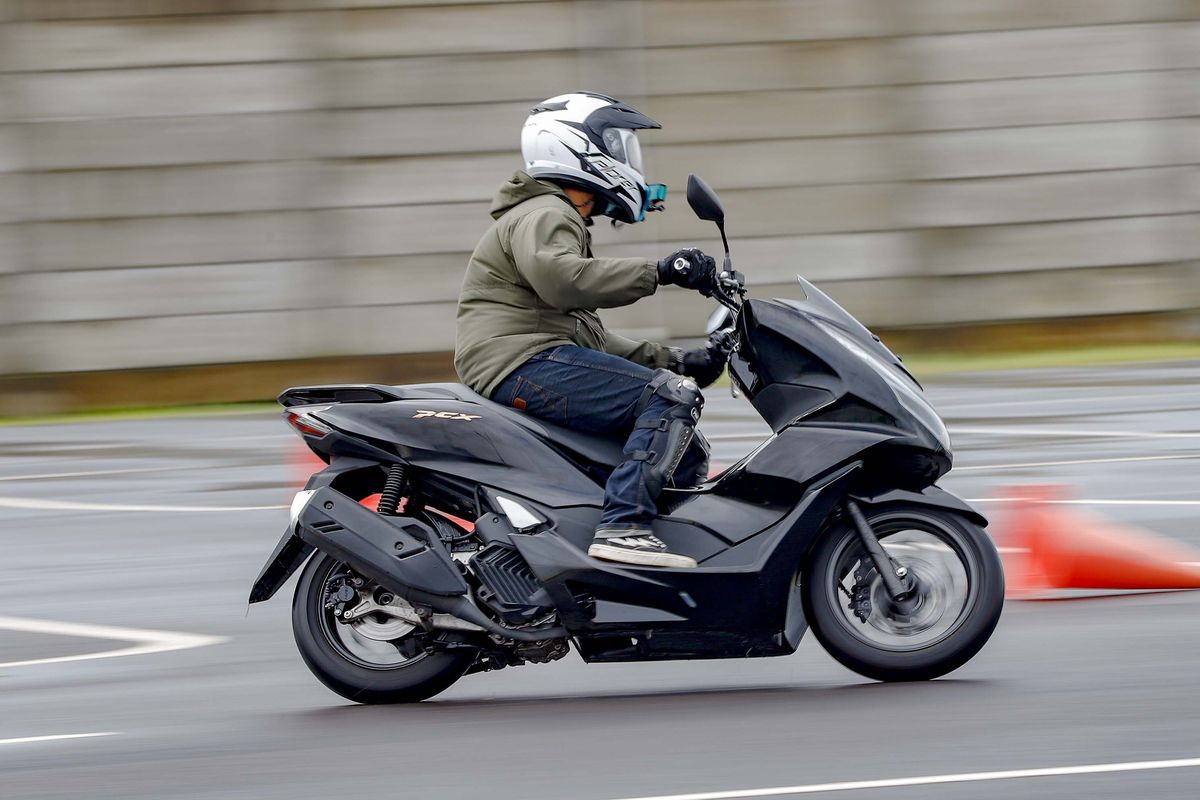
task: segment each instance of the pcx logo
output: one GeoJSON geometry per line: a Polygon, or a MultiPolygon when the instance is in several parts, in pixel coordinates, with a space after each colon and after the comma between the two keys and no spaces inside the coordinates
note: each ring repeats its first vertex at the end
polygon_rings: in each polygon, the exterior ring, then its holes
{"type": "Polygon", "coordinates": [[[470,415],[456,412],[442,411],[438,412],[422,410],[418,410],[412,418],[416,419],[435,418],[442,419],[468,421],[482,418],[477,415],[470,415]]]}

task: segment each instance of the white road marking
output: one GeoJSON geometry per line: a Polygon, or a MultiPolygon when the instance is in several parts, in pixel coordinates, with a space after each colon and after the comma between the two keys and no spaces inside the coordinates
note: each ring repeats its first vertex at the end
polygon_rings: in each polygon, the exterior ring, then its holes
{"type": "MultiPolygon", "coordinates": [[[[49,457],[66,458],[78,451],[95,451],[129,449],[153,445],[158,439],[134,439],[118,442],[79,443],[56,442],[51,444],[15,441],[10,444],[36,446],[44,450],[49,457]]],[[[181,448],[198,443],[202,445],[217,442],[263,441],[275,440],[282,441],[292,439],[291,435],[286,432],[269,434],[261,434],[191,437],[173,437],[170,443],[181,448]]],[[[19,463],[45,463],[51,458],[26,459],[19,463]]]]}
{"type": "Polygon", "coordinates": [[[1099,458],[1001,464],[954,467],[954,472],[975,471],[985,471],[1026,468],[1109,463],[1200,459],[1200,453],[1192,454],[1130,457],[1103,457],[1099,458]]]}
{"type": "Polygon", "coordinates": [[[0,669],[37,665],[154,654],[217,644],[227,641],[226,637],[68,622],[0,616],[0,629],[33,633],[114,640],[136,643],[130,646],[93,653],[0,663],[0,669]]]}
{"type": "Polygon", "coordinates": [[[1164,500],[1142,499],[1089,499],[1085,498],[1053,499],[1010,497],[991,497],[987,498],[970,498],[963,501],[969,503],[1000,503],[1021,500],[1048,504],[1067,505],[1097,505],[1120,506],[1200,506],[1200,500],[1164,500]]]}
{"type": "Polygon", "coordinates": [[[220,441],[255,441],[284,440],[293,441],[293,435],[287,430],[282,430],[278,432],[269,434],[258,434],[236,435],[217,437],[205,437],[198,439],[189,439],[186,441],[201,441],[205,442],[220,441]]]}
{"type": "Polygon", "coordinates": [[[1200,758],[1117,763],[940,775],[878,780],[869,780],[781,787],[625,798],[624,800],[737,800],[751,798],[890,788],[1031,778],[1036,778],[1200,767],[1200,758]]]}
{"type": "Polygon", "coordinates": [[[104,737],[118,735],[118,732],[109,731],[111,732],[99,732],[37,736],[5,739],[0,739],[0,746],[7,745],[31,743],[85,738],[104,737]]]}
{"type": "Polygon", "coordinates": [[[736,441],[756,439],[766,439],[771,437],[773,433],[769,430],[763,431],[740,433],[704,433],[705,439],[709,441],[736,441]]]}
{"type": "Polygon", "coordinates": [[[288,505],[246,506],[186,506],[164,505],[134,505],[99,503],[20,497],[0,497],[0,508],[9,508],[35,510],[93,511],[104,512],[170,512],[185,513],[261,511],[287,509],[288,505]]]}
{"type": "Polygon", "coordinates": [[[1020,437],[1066,437],[1089,438],[1129,438],[1152,439],[1183,439],[1200,438],[1200,432],[1161,432],[1109,431],[1031,428],[1000,426],[952,426],[950,430],[951,435],[966,434],[997,435],[1020,437]]]}
{"type": "MultiPolygon", "coordinates": [[[[285,510],[289,505],[245,506],[180,506],[158,505],[127,505],[13,497],[0,497],[0,508],[9,508],[29,510],[57,510],[111,512],[190,513],[221,512],[226,513],[285,510]]],[[[1200,500],[1101,499],[1059,499],[1038,501],[1053,504],[1082,505],[1146,506],[1200,506],[1200,500]]],[[[986,498],[969,498],[964,501],[971,503],[993,503],[1025,498],[990,497],[986,498]]]]}
{"type": "Polygon", "coordinates": [[[1046,501],[1052,503],[1066,505],[1098,505],[1121,506],[1200,506],[1200,500],[1163,500],[1141,499],[1061,499],[1046,501]]]}
{"type": "MultiPolygon", "coordinates": [[[[962,434],[971,435],[992,435],[1018,437],[1116,438],[1169,439],[1185,439],[1200,438],[1200,432],[1106,431],[996,426],[952,426],[948,429],[952,437],[962,434]]],[[[768,438],[771,434],[769,430],[761,432],[729,433],[705,433],[705,438],[710,441],[732,441],[768,438]]]]}
{"type": "MultiPolygon", "coordinates": [[[[935,402],[937,408],[969,409],[993,407],[997,408],[1014,407],[1022,408],[1034,406],[1069,404],[1073,406],[1088,402],[1103,402],[1107,403],[1132,400],[1151,400],[1178,399],[1194,401],[1196,397],[1184,392],[1173,393],[1139,394],[1116,396],[1097,395],[1093,394],[1068,397],[1031,400],[1020,400],[973,402],[935,402]]],[[[1147,409],[1143,411],[1157,411],[1161,409],[1147,409]]],[[[1127,409],[1118,413],[1130,413],[1127,409]]]]}
{"type": "MultiPolygon", "coordinates": [[[[1180,454],[1128,457],[1105,457],[1048,461],[962,466],[954,467],[954,472],[977,471],[981,472],[1014,469],[1111,463],[1145,462],[1200,459],[1200,452],[1180,454]]],[[[758,434],[716,434],[705,437],[709,440],[740,440],[758,438],[758,434]]]]}
{"type": "Polygon", "coordinates": [[[0,478],[0,482],[11,481],[36,480],[44,480],[66,478],[100,476],[173,471],[199,469],[194,466],[173,466],[171,467],[156,467],[113,469],[52,473],[4,476],[0,478]]]}

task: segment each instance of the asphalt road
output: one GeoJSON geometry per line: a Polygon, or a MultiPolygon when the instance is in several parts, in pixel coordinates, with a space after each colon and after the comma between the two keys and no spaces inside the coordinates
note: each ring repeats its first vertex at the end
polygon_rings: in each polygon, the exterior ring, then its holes
{"type": "MultiPolygon", "coordinates": [[[[1200,593],[1161,593],[1009,604],[994,639],[975,660],[946,679],[918,685],[873,684],[841,668],[809,638],[792,658],[766,660],[587,666],[576,658],[466,678],[436,700],[411,707],[358,707],[327,691],[307,673],[290,638],[287,593],[247,611],[246,590],[282,529],[297,475],[287,462],[294,440],[274,414],[0,427],[0,793],[2,798],[296,798],[371,797],[612,800],[708,792],[729,792],[850,782],[835,796],[849,798],[1196,798],[1200,761],[1143,769],[855,789],[859,781],[1200,758],[1200,593]],[[142,654],[113,654],[136,637],[142,654]]],[[[930,391],[950,424],[959,459],[944,485],[971,499],[989,500],[1005,484],[1064,482],[1090,512],[1200,546],[1200,362],[1165,365],[964,375],[931,383],[930,391]]],[[[729,461],[750,450],[763,426],[752,421],[747,405],[714,391],[703,423],[719,460],[729,461]]]]}

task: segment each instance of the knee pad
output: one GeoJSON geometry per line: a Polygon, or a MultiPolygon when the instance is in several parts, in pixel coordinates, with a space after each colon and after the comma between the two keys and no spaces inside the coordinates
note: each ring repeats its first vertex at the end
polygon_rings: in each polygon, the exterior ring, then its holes
{"type": "Polygon", "coordinates": [[[660,419],[636,422],[635,429],[649,429],[654,431],[649,450],[630,453],[630,459],[644,461],[646,465],[645,475],[648,489],[656,496],[672,478],[693,438],[704,400],[699,388],[691,379],[663,370],[657,370],[639,400],[636,410],[640,415],[656,397],[666,399],[668,406],[660,419]]]}
{"type": "Polygon", "coordinates": [[[710,448],[703,436],[697,431],[686,450],[682,460],[671,478],[671,485],[677,488],[694,488],[707,480],[710,464],[710,448]]]}
{"type": "Polygon", "coordinates": [[[658,369],[643,391],[635,408],[635,416],[640,416],[656,397],[664,398],[671,406],[665,415],[672,417],[682,416],[691,419],[693,425],[698,422],[704,399],[698,385],[689,378],[674,373],[665,369],[658,369]]]}

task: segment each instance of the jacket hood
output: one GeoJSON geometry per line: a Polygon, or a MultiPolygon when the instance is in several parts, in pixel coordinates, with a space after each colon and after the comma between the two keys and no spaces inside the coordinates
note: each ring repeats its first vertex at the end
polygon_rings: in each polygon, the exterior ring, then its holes
{"type": "Polygon", "coordinates": [[[538,196],[558,194],[571,207],[568,199],[563,191],[555,185],[535,179],[523,171],[518,171],[499,188],[494,196],[490,210],[491,216],[497,219],[514,207],[525,201],[538,196]]]}

